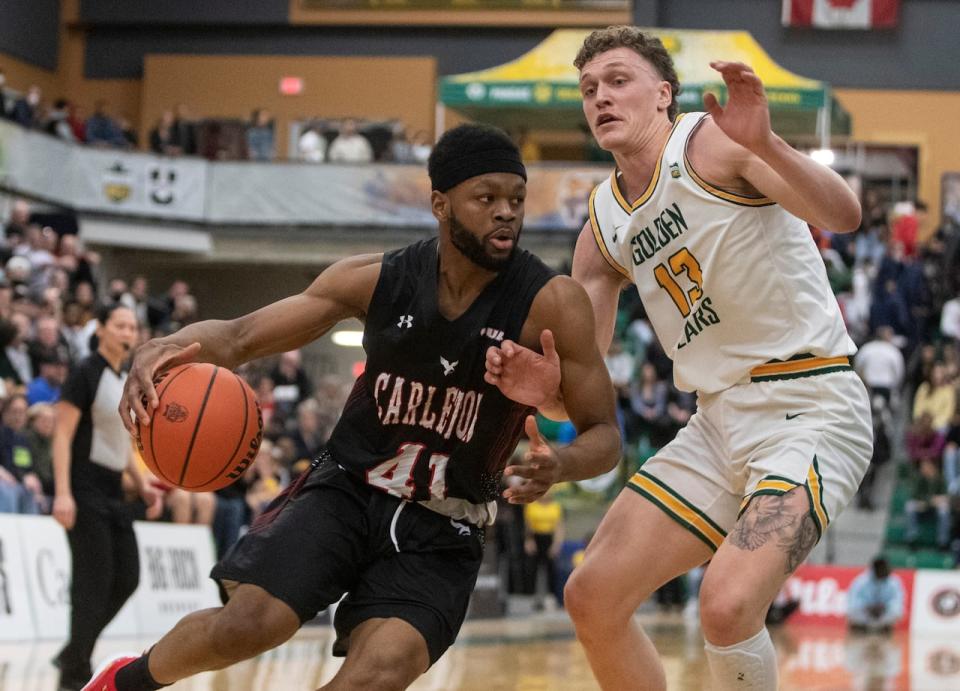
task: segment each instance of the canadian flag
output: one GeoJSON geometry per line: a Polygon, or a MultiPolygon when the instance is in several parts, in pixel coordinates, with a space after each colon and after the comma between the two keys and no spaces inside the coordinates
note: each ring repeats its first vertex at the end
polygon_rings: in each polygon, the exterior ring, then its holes
{"type": "Polygon", "coordinates": [[[898,24],[900,0],[783,0],[782,11],[782,22],[784,26],[821,28],[828,29],[868,29],[893,28],[898,24]]]}

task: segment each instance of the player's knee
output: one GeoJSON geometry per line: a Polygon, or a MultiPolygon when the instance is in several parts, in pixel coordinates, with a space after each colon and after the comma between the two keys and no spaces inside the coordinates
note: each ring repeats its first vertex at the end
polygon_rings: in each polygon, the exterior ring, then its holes
{"type": "Polygon", "coordinates": [[[741,593],[735,588],[714,587],[711,583],[706,583],[701,587],[700,602],[701,626],[706,639],[716,645],[729,645],[740,641],[739,631],[755,628],[756,620],[761,620],[766,606],[750,598],[747,593],[741,593]]]}
{"type": "Polygon", "coordinates": [[[277,646],[289,639],[296,631],[299,623],[292,620],[289,613],[281,612],[269,602],[233,603],[221,610],[213,620],[210,633],[211,643],[219,657],[234,662],[248,659],[277,646]]]}
{"type": "Polygon", "coordinates": [[[568,613],[580,629],[588,629],[611,622],[609,609],[612,604],[604,586],[605,580],[597,572],[585,565],[583,565],[572,573],[564,588],[564,605],[568,613]]]}
{"type": "Polygon", "coordinates": [[[393,650],[366,650],[361,664],[352,666],[344,680],[346,689],[374,689],[386,691],[400,691],[407,688],[425,670],[420,668],[419,656],[407,654],[401,649],[393,650]]]}

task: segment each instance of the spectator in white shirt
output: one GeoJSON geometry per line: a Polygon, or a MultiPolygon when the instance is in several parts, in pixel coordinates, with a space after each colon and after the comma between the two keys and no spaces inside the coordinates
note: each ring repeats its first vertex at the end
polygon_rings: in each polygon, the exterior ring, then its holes
{"type": "Polygon", "coordinates": [[[955,341],[960,342],[960,295],[948,301],[943,305],[941,314],[940,329],[941,333],[946,337],[951,338],[955,341]]]}
{"type": "Polygon", "coordinates": [[[324,161],[326,153],[326,140],[320,132],[313,125],[308,125],[299,137],[297,142],[298,156],[299,160],[312,163],[319,163],[324,161]]]}
{"type": "Polygon", "coordinates": [[[872,393],[880,395],[889,403],[893,393],[898,390],[903,382],[905,371],[903,355],[893,343],[895,336],[893,329],[887,325],[877,329],[875,339],[862,346],[855,357],[854,364],[856,370],[872,393]]]}
{"type": "Polygon", "coordinates": [[[358,133],[356,120],[347,119],[342,122],[339,135],[330,145],[328,156],[329,162],[358,163],[367,163],[373,161],[373,153],[371,145],[367,139],[358,133]]]}

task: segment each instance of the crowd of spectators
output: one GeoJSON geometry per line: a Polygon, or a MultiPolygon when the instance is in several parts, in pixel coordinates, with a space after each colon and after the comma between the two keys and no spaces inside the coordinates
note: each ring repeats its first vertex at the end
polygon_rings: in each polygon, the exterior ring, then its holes
{"type": "MultiPolygon", "coordinates": [[[[163,294],[153,294],[145,276],[134,276],[130,279],[104,275],[98,254],[84,250],[75,235],[62,234],[34,222],[36,216],[26,202],[19,200],[12,204],[0,244],[0,513],[50,513],[54,489],[51,445],[56,421],[56,403],[69,370],[91,353],[91,339],[97,326],[95,314],[100,304],[121,303],[131,308],[137,316],[141,341],[175,331],[198,318],[198,306],[187,282],[175,280],[163,294]]],[[[218,493],[191,493],[169,487],[153,476],[149,481],[165,495],[165,520],[212,525],[221,553],[261,511],[323,448],[348,392],[350,382],[335,376],[314,383],[306,373],[298,350],[280,356],[247,364],[240,370],[259,394],[264,414],[264,443],[245,477],[218,493]]],[[[137,453],[131,439],[131,453],[137,453]]]]}
{"type": "Polygon", "coordinates": [[[38,85],[32,85],[21,95],[6,88],[4,73],[0,69],[0,117],[16,123],[25,128],[44,132],[64,141],[107,148],[134,149],[138,148],[138,136],[127,115],[112,113],[108,102],[104,100],[96,101],[93,113],[86,117],[81,106],[63,97],[44,102],[42,90],[38,85]]]}
{"type": "MultiPolygon", "coordinates": [[[[196,155],[212,159],[231,160],[273,161],[285,158],[277,149],[276,121],[268,109],[254,108],[248,120],[195,117],[185,103],[164,111],[147,132],[143,147],[154,153],[167,156],[196,155]]],[[[421,130],[410,136],[403,122],[363,120],[357,118],[327,119],[315,118],[300,122],[292,159],[310,163],[366,163],[370,162],[425,163],[432,146],[429,134],[421,130]]],[[[0,117],[16,123],[25,128],[46,133],[65,141],[109,148],[137,150],[141,146],[138,134],[126,115],[113,113],[107,100],[97,100],[92,114],[85,115],[81,106],[63,97],[45,102],[41,87],[31,84],[23,94],[7,88],[4,73],[0,68],[0,117]]]]}

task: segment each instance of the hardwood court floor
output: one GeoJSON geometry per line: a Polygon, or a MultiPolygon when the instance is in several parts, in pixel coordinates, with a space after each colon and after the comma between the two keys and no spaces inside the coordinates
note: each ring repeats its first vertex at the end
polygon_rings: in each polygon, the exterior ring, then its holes
{"type": "MultiPolygon", "coordinates": [[[[467,622],[456,645],[411,688],[417,691],[577,691],[597,688],[567,616],[563,612],[528,617],[467,622]]],[[[781,690],[885,689],[920,691],[960,691],[960,631],[955,641],[912,639],[900,634],[891,638],[848,636],[843,630],[803,629],[787,626],[773,630],[780,660],[781,690]]],[[[169,687],[174,691],[291,691],[315,689],[333,676],[341,661],[330,656],[331,633],[327,627],[307,627],[287,644],[258,658],[220,672],[201,675],[169,687]]],[[[707,688],[707,667],[698,626],[682,615],[653,613],[637,615],[662,655],[670,689],[696,691],[707,688]]],[[[56,672],[48,662],[58,649],[54,642],[23,644],[0,644],[0,691],[56,691],[56,672]]],[[[152,641],[105,640],[97,650],[97,656],[145,648],[152,641]]]]}

